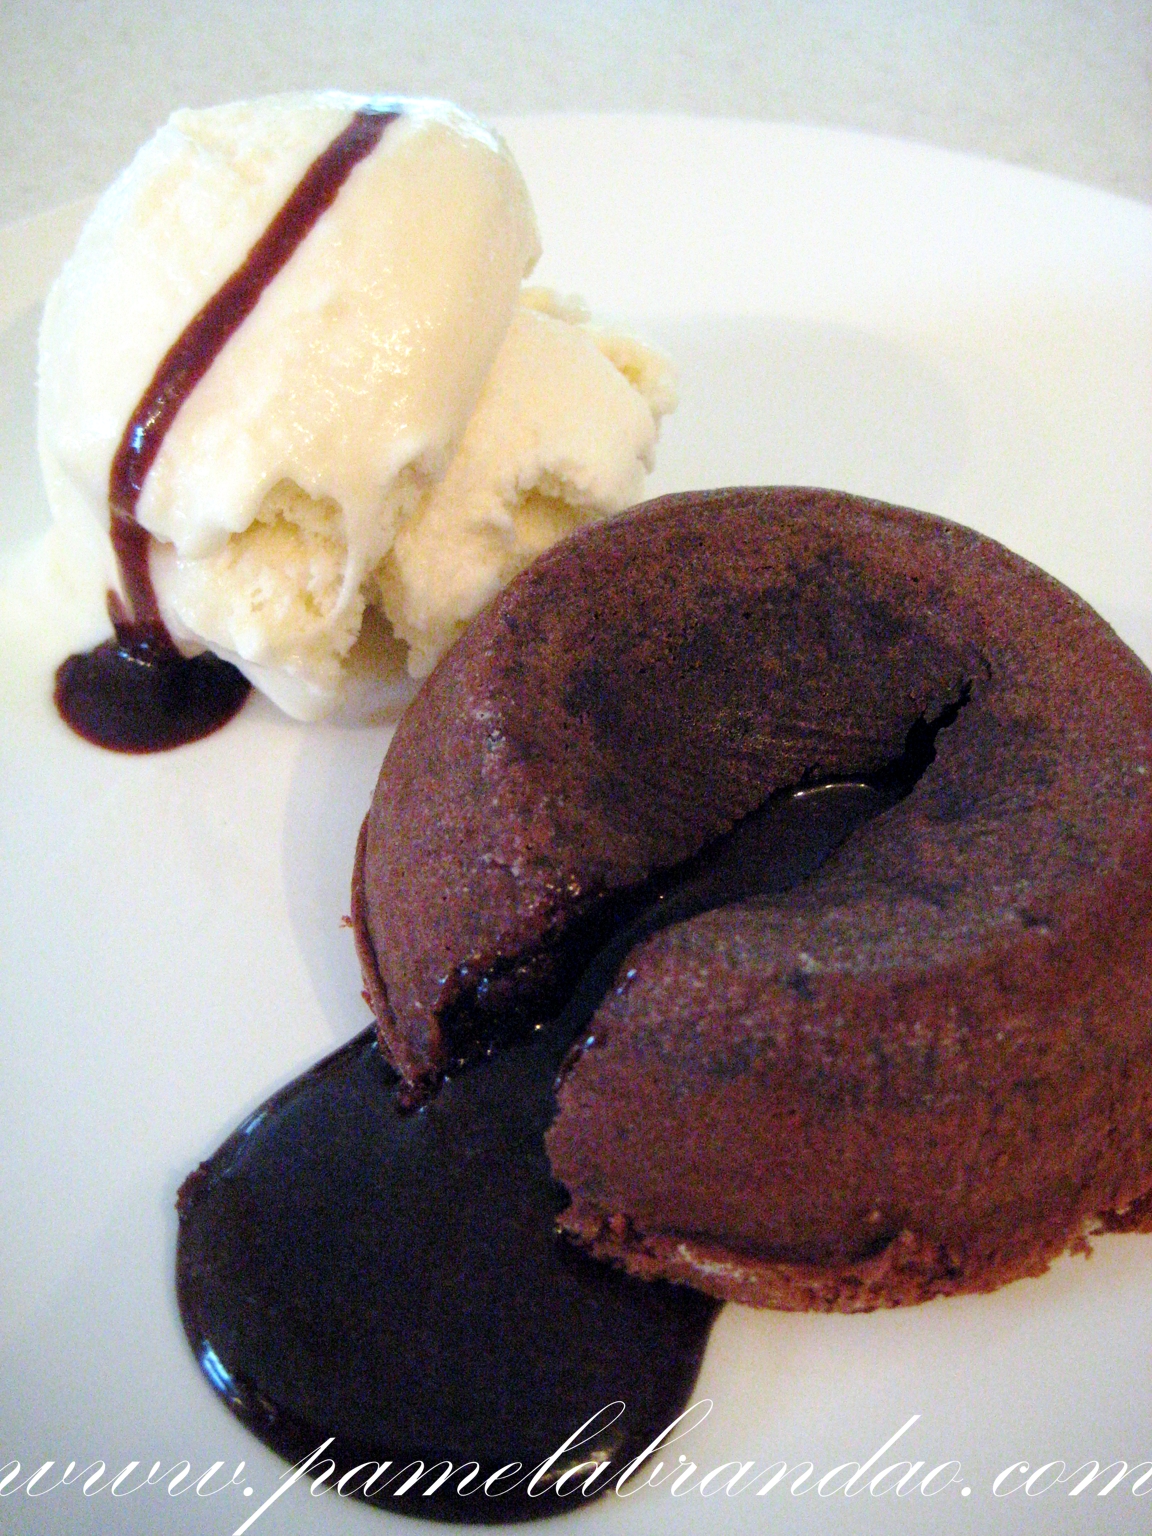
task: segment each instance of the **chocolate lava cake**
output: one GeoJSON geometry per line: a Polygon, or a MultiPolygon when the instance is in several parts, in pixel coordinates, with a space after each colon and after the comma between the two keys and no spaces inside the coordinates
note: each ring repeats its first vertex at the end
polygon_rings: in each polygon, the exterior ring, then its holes
{"type": "Polygon", "coordinates": [[[651,935],[629,953],[567,1064],[547,1145],[554,1173],[571,1195],[560,1224],[598,1256],[755,1305],[852,1310],[910,1302],[1035,1274],[1094,1227],[1143,1227],[1152,1154],[1152,676],[1083,600],[990,539],[927,515],[825,491],[748,489],[670,496],[556,546],[495,600],[433,674],[396,731],[361,835],[352,909],[367,990],[385,1050],[408,1081],[423,1086],[556,1006],[625,893],[708,845],[780,789],[850,779],[879,782],[921,732],[939,730],[917,782],[794,889],[713,909],[651,935]]]}

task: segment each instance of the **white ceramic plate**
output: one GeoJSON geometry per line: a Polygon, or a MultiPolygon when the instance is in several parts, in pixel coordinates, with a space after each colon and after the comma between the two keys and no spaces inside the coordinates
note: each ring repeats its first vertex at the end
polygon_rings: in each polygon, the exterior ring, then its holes
{"type": "MultiPolygon", "coordinates": [[[[49,613],[34,541],[46,518],[33,452],[36,307],[78,224],[69,208],[0,234],[0,508],[5,571],[0,586],[0,1234],[0,1529],[17,1532],[233,1533],[278,1488],[283,1466],[233,1421],[202,1380],[182,1336],[171,1287],[177,1184],[264,1096],[367,1023],[350,937],[341,924],[354,842],[387,734],[295,726],[256,700],[231,727],[197,746],[139,761],[99,752],[69,735],[49,706],[51,670],[89,621],[57,596],[49,613]],[[195,1477],[224,1464],[200,1494],[134,1485],[187,1459],[195,1477]],[[84,1493],[80,1471],[101,1460],[109,1473],[84,1493]],[[48,1459],[56,1462],[32,1492],[21,1481],[48,1459]],[[112,1493],[107,1482],[130,1461],[141,1463],[112,1493]]],[[[894,141],[828,130],[668,118],[557,117],[505,125],[538,203],[546,252],[540,275],[662,341],[682,364],[682,405],[666,429],[654,491],[742,481],[834,485],[936,511],[994,534],[1086,595],[1152,661],[1152,209],[1033,173],[894,141]]],[[[588,1533],[893,1532],[1125,1532],[1147,1529],[1132,1474],[1103,1496],[1050,1468],[1025,1492],[1019,1470],[992,1491],[1003,1468],[1152,1458],[1152,1238],[1122,1237],[997,1294],[865,1317],[788,1316],[728,1308],[717,1325],[696,1394],[715,1401],[710,1417],[666,1454],[710,1469],[727,1460],[793,1468],[762,1496],[650,1488],[574,1516],[588,1533]],[[849,1496],[796,1477],[868,1458],[917,1416],[849,1496]],[[901,1468],[871,1488],[867,1481],[895,1460],[924,1464],[896,1495],[901,1468]]],[[[342,1536],[393,1529],[388,1515],[296,1485],[249,1529],[342,1536]]]]}

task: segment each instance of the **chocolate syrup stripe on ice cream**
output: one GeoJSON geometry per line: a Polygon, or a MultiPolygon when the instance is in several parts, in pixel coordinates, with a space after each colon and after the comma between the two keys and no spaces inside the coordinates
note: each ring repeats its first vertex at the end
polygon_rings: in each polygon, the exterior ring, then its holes
{"type": "Polygon", "coordinates": [[[685,1408],[719,1304],[685,1287],[633,1279],[570,1248],[553,1230],[566,1197],[551,1175],[543,1139],[556,1110],[554,1086],[631,947],[667,924],[733,901],[782,892],[809,876],[858,826],[903,799],[935,755],[934,735],[953,721],[962,702],[912,729],[903,758],[869,781],[816,786],[773,796],[725,838],[644,888],[559,1012],[516,1043],[452,1072],[417,1110],[369,1029],[269,1099],[181,1187],[176,1289],[186,1334],[207,1378],[235,1414],[266,1444],[294,1463],[324,1447],[312,1475],[333,1461],[331,1481],[383,1508],[457,1524],[522,1521],[581,1506],[589,1493],[603,1493],[685,1408]],[[485,1489],[485,1481],[512,1462],[521,1466],[485,1489]]]}
{"type": "Polygon", "coordinates": [[[207,653],[188,659],[180,654],[162,618],[149,567],[151,536],[136,520],[137,506],[148,474],[183,403],[316,222],[332,204],[352,169],[377,146],[386,128],[400,113],[370,105],[360,108],[333,142],[314,160],[247,257],[184,329],[162,360],[127,425],[112,463],[109,487],[112,541],[127,602],[109,592],[108,605],[116,636],[89,652],[70,656],[57,671],[54,698],[59,713],[73,730],[96,745],[132,754],[159,751],[199,739],[224,725],[243,704],[251,685],[236,668],[207,653]]]}

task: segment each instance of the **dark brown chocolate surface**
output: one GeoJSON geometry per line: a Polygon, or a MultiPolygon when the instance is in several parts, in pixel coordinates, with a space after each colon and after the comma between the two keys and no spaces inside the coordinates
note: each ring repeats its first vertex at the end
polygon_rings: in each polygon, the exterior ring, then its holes
{"type": "Polygon", "coordinates": [[[407,1077],[434,1075],[477,1029],[477,1017],[523,995],[533,999],[564,962],[552,944],[605,898],[694,853],[779,788],[874,771],[900,754],[912,724],[954,702],[983,670],[978,644],[936,616],[938,556],[951,541],[965,549],[977,536],[915,515],[841,511],[822,493],[801,493],[800,513],[737,504],[725,518],[717,495],[660,504],[581,534],[544,556],[494,603],[439,668],[397,730],[369,816],[364,874],[364,968],[387,1047],[407,1077]],[[853,544],[867,551],[868,563],[853,560],[853,544]]]}
{"type": "Polygon", "coordinates": [[[1084,602],[989,539],[923,515],[820,491],[739,491],[668,498],[556,548],[500,597],[435,674],[396,734],[368,820],[357,894],[359,945],[382,1039],[407,1076],[429,1076],[491,1032],[488,999],[531,1006],[566,969],[565,941],[605,897],[692,851],[780,784],[872,771],[895,754],[913,723],[967,694],[971,700],[911,796],[856,836],[814,879],[787,896],[743,903],[663,931],[632,953],[590,1032],[594,1040],[567,1074],[548,1150],[573,1199],[562,1222],[600,1255],[760,1304],[857,1307],[913,1300],[1036,1272],[1085,1230],[1152,1189],[1152,679],[1084,602]]]}

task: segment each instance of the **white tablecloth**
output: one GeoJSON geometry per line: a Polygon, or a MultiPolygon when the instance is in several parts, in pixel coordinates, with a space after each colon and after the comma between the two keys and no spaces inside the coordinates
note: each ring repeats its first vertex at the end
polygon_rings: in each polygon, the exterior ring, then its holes
{"type": "Polygon", "coordinates": [[[99,190],[172,109],[271,91],[321,85],[447,96],[484,115],[580,110],[672,111],[835,124],[893,134],[1022,163],[1152,202],[1152,0],[730,0],[569,0],[344,0],[328,5],[312,0],[8,0],[0,9],[0,52],[6,69],[0,92],[0,224],[99,190]]]}

